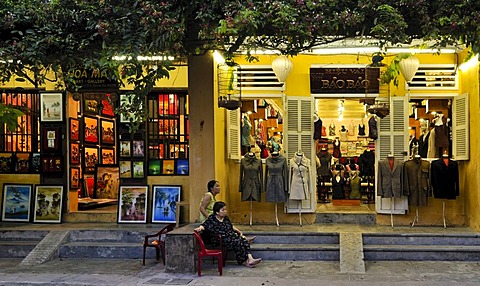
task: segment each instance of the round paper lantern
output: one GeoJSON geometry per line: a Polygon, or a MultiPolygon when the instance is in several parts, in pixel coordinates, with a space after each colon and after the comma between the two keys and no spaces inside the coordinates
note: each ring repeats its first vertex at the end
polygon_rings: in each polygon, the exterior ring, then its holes
{"type": "Polygon", "coordinates": [[[410,56],[410,57],[400,60],[399,64],[400,70],[406,81],[409,82],[412,80],[415,74],[419,67],[419,60],[418,58],[414,56],[410,56]]]}
{"type": "Polygon", "coordinates": [[[272,68],[279,82],[285,82],[285,81],[292,69],[293,68],[293,64],[291,60],[286,56],[283,56],[283,55],[276,58],[272,61],[272,68]]]}

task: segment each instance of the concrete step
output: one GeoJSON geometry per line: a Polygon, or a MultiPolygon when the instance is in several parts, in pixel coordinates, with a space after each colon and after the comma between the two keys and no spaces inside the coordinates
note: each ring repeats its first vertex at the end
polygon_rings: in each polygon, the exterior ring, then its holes
{"type": "Polygon", "coordinates": [[[376,213],[317,213],[315,223],[318,224],[339,224],[337,223],[368,225],[376,225],[376,213]]]}
{"type": "Polygon", "coordinates": [[[422,261],[426,260],[443,261],[480,261],[480,242],[477,234],[363,234],[363,248],[365,260],[401,260],[422,261]]]}
{"type": "MultiPolygon", "coordinates": [[[[64,244],[60,247],[59,258],[94,258],[125,259],[138,259],[143,257],[142,253],[143,249],[142,245],[138,243],[111,242],[107,244],[100,242],[73,242],[64,244]]],[[[154,251],[153,249],[147,252],[147,258],[155,258],[154,251]]]]}
{"type": "Polygon", "coordinates": [[[249,237],[256,236],[254,244],[294,244],[298,245],[305,244],[339,244],[339,233],[323,233],[289,232],[246,232],[243,234],[249,237]]]}
{"type": "Polygon", "coordinates": [[[7,230],[3,231],[0,231],[0,258],[25,258],[35,247],[48,233],[48,231],[26,231],[7,230]]]}
{"type": "Polygon", "coordinates": [[[113,242],[124,242],[142,244],[145,235],[152,234],[161,229],[161,227],[155,230],[145,231],[121,230],[71,230],[69,234],[69,242],[104,242],[107,244],[113,242]]]}
{"type": "MultiPolygon", "coordinates": [[[[287,244],[259,244],[255,243],[250,247],[255,257],[260,257],[266,260],[302,261],[339,261],[339,244],[295,244],[291,243],[287,244]]],[[[228,257],[234,259],[233,254],[228,257]]]]}

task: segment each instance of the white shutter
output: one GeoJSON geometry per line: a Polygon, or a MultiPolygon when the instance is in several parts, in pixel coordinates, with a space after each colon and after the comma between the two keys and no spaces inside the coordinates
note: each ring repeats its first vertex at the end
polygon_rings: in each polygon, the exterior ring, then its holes
{"type": "Polygon", "coordinates": [[[285,102],[286,112],[286,124],[284,124],[284,134],[285,138],[284,145],[286,145],[286,153],[285,155],[288,161],[300,149],[310,161],[310,184],[309,188],[310,192],[308,198],[302,202],[300,211],[298,200],[288,200],[285,206],[285,211],[288,213],[299,213],[316,212],[316,187],[315,180],[316,176],[315,159],[315,153],[313,135],[313,108],[312,99],[309,97],[288,97],[285,102]]]}
{"type": "MultiPolygon", "coordinates": [[[[392,97],[390,103],[390,114],[382,119],[378,119],[379,133],[379,137],[376,143],[376,171],[378,166],[378,161],[386,158],[389,154],[393,154],[397,160],[406,160],[408,145],[408,112],[407,97],[392,97]]],[[[376,196],[376,209],[377,213],[390,214],[404,214],[408,209],[408,197],[397,198],[393,199],[376,196]]],[[[378,187],[376,183],[376,189],[378,187]]]]}
{"type": "Polygon", "coordinates": [[[453,98],[452,111],[453,115],[452,130],[453,134],[452,153],[452,158],[455,160],[469,160],[469,113],[468,94],[462,94],[453,98]]]}
{"type": "Polygon", "coordinates": [[[240,114],[240,108],[235,110],[227,110],[227,156],[228,159],[234,159],[241,160],[241,152],[240,148],[241,144],[240,119],[241,115],[240,114]]]}

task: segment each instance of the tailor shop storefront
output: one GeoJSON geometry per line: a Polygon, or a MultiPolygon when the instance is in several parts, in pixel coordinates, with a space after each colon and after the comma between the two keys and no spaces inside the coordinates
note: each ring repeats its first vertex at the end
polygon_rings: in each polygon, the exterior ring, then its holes
{"type": "Polygon", "coordinates": [[[417,54],[420,66],[408,84],[400,74],[398,86],[381,84],[376,80],[395,55],[385,57],[384,67],[370,68],[371,57],[367,55],[300,55],[291,59],[293,67],[281,91],[265,87],[265,77],[262,87],[255,87],[255,82],[260,80],[276,56],[261,56],[257,67],[239,59],[240,67],[238,74],[246,77],[242,86],[242,101],[256,100],[256,110],[244,105],[240,110],[227,112],[231,118],[241,118],[240,121],[229,120],[228,130],[240,129],[242,137],[228,142],[243,142],[250,137],[250,150],[228,146],[228,194],[229,215],[236,223],[251,224],[295,224],[299,225],[330,222],[339,217],[348,217],[346,222],[357,223],[360,217],[371,216],[363,223],[389,225],[459,226],[468,224],[471,216],[464,209],[473,203],[466,199],[476,190],[468,187],[472,178],[468,178],[469,158],[474,150],[469,150],[470,122],[468,115],[472,112],[469,102],[472,93],[478,97],[478,91],[470,84],[479,80],[472,69],[458,67],[457,63],[462,54],[447,53],[439,55],[417,54]],[[276,167],[271,158],[278,156],[269,144],[270,136],[281,137],[273,140],[281,145],[280,156],[288,163],[284,175],[290,187],[282,190],[287,199],[286,203],[271,198],[275,190],[269,184],[277,174],[271,170],[276,167]],[[269,132],[270,118],[263,117],[265,102],[279,105],[281,132],[269,132]],[[260,187],[251,189],[246,182],[251,179],[252,165],[257,173],[254,178],[266,182],[260,187]],[[304,191],[304,197],[298,196],[295,187],[304,191]],[[443,137],[447,142],[435,141],[435,134],[437,139],[443,137]],[[267,147],[268,154],[264,153],[262,145],[267,147]],[[257,159],[252,158],[251,153],[256,153],[257,159]],[[397,186],[390,188],[389,181],[397,186]],[[302,183],[295,185],[300,177],[302,183]]]}
{"type": "MultiPolygon", "coordinates": [[[[478,112],[478,78],[478,67],[463,68],[457,64],[465,57],[461,54],[417,54],[420,66],[411,82],[405,83],[400,75],[399,86],[381,84],[376,87],[373,78],[385,68],[369,69],[370,55],[300,55],[292,59],[293,67],[284,84],[280,84],[270,65],[276,56],[260,55],[258,64],[251,64],[238,57],[240,80],[243,107],[232,111],[217,107],[218,83],[216,69],[210,54],[189,60],[188,75],[190,86],[187,90],[187,67],[179,67],[145,99],[150,118],[133,134],[127,128],[129,119],[118,116],[112,110],[128,99],[127,93],[132,87],[121,90],[97,87],[74,94],[51,92],[54,86],[45,86],[45,92],[34,91],[25,85],[20,93],[17,82],[7,85],[2,93],[2,102],[9,104],[27,106],[27,112],[19,121],[21,128],[13,133],[2,130],[0,179],[2,183],[2,222],[43,222],[52,223],[77,221],[135,223],[175,222],[174,213],[181,213],[181,222],[194,222],[198,217],[197,206],[208,180],[214,178],[220,181],[222,191],[216,198],[227,202],[230,217],[236,224],[304,224],[323,223],[321,217],[330,217],[340,213],[372,214],[377,224],[410,225],[443,225],[444,217],[447,225],[480,225],[480,218],[467,210],[478,207],[476,188],[479,178],[466,175],[477,171],[468,157],[479,155],[476,146],[470,147],[468,139],[475,143],[477,134],[468,132],[480,126],[477,118],[467,116],[478,112]],[[458,193],[439,194],[413,199],[414,189],[398,196],[379,189],[379,165],[390,167],[389,158],[393,159],[391,168],[382,169],[381,179],[394,170],[403,170],[406,162],[413,159],[427,161],[431,167],[420,169],[432,174],[434,161],[446,154],[448,166],[458,169],[458,193]],[[280,155],[286,160],[284,196],[286,201],[268,198],[272,188],[268,183],[273,171],[268,158],[280,155]],[[447,145],[428,147],[426,156],[421,149],[435,131],[445,131],[445,127],[452,131],[447,145]],[[256,172],[262,189],[249,189],[244,183],[246,171],[254,163],[261,167],[256,172]],[[293,177],[301,188],[300,196],[290,199],[293,177]],[[242,148],[243,137],[247,137],[247,148],[242,148]],[[376,123],[376,136],[369,129],[376,123]],[[205,80],[205,74],[211,74],[211,80],[205,80]],[[18,193],[22,200],[17,203],[18,193]]],[[[383,60],[387,66],[393,56],[383,60]]]]}

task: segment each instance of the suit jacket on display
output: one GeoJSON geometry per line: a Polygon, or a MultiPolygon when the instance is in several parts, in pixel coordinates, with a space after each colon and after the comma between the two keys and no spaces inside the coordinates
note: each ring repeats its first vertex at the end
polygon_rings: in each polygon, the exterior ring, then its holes
{"type": "Polygon", "coordinates": [[[459,194],[459,181],[458,162],[448,159],[448,165],[444,163],[444,159],[440,159],[432,161],[431,166],[431,181],[433,192],[434,197],[440,199],[455,199],[459,194]]]}
{"type": "Polygon", "coordinates": [[[295,156],[290,160],[290,181],[289,198],[293,200],[305,200],[308,196],[309,192],[310,170],[310,160],[304,156],[293,155],[295,156]]]}
{"type": "Polygon", "coordinates": [[[274,156],[272,155],[266,159],[265,175],[266,179],[265,182],[266,202],[272,202],[277,203],[282,202],[286,202],[286,195],[288,192],[288,169],[287,160],[284,156],[280,155],[274,156]]]}
{"type": "Polygon", "coordinates": [[[262,162],[253,153],[253,156],[248,153],[242,158],[240,166],[240,178],[239,191],[242,193],[241,198],[242,201],[247,201],[252,200],[260,202],[261,198],[262,187],[263,177],[262,162]]]}
{"type": "Polygon", "coordinates": [[[404,170],[403,165],[403,161],[393,158],[393,168],[390,167],[389,159],[379,161],[378,166],[378,176],[377,180],[378,190],[378,196],[381,196],[383,198],[401,198],[403,191],[403,176],[404,170]]]}
{"type": "Polygon", "coordinates": [[[414,206],[427,206],[427,198],[432,195],[431,187],[430,182],[430,162],[428,161],[417,158],[409,160],[404,163],[404,195],[408,196],[409,200],[409,205],[414,206]]]}

